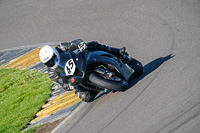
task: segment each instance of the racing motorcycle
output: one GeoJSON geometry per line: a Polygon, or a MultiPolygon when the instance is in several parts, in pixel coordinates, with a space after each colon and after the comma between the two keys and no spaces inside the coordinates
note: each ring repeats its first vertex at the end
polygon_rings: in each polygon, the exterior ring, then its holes
{"type": "Polygon", "coordinates": [[[141,63],[135,59],[134,59],[127,55],[129,54],[125,54],[123,58],[118,58],[115,56],[109,53],[102,51],[95,51],[91,52],[86,50],[82,51],[83,50],[69,51],[68,49],[68,51],[60,54],[60,58],[58,62],[56,63],[58,64],[57,68],[61,73],[61,75],[66,76],[67,76],[69,80],[70,88],[73,89],[77,86],[81,86],[85,88],[87,91],[83,94],[81,99],[86,102],[90,101],[94,94],[96,94],[101,91],[108,92],[124,91],[128,88],[129,84],[132,79],[137,77],[142,74],[143,70],[143,67],[141,63]]]}

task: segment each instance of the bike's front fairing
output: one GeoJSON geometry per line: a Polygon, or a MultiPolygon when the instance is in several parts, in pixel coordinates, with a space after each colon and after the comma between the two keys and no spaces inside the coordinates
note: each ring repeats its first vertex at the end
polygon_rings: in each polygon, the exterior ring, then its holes
{"type": "MultiPolygon", "coordinates": [[[[61,76],[70,76],[68,77],[75,75],[79,72],[79,74],[85,70],[87,65],[87,57],[88,51],[79,52],[78,54],[70,51],[66,51],[68,52],[60,53],[60,57],[59,60],[55,60],[56,64],[57,62],[57,66],[56,68],[61,74],[61,76]]],[[[82,76],[84,75],[79,75],[82,76]]]]}
{"type": "Polygon", "coordinates": [[[60,54],[60,60],[56,63],[58,64],[57,69],[58,70],[60,71],[62,75],[67,76],[69,76],[78,75],[83,77],[85,73],[87,73],[91,67],[91,66],[95,66],[99,65],[106,64],[112,65],[119,74],[121,74],[127,81],[134,72],[134,70],[130,68],[127,64],[125,64],[120,60],[113,55],[103,51],[98,51],[90,52],[86,50],[82,51],[75,54],[74,52],[68,51],[60,54]]]}

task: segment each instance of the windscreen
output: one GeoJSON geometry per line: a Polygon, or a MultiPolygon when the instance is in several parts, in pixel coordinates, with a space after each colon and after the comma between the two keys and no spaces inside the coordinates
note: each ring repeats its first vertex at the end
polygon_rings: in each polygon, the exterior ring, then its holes
{"type": "Polygon", "coordinates": [[[71,57],[70,52],[64,52],[66,53],[61,53],[60,56],[60,60],[58,61],[59,60],[54,60],[57,61],[58,65],[56,69],[60,72],[64,72],[66,63],[70,58],[71,60],[71,57]]]}
{"type": "Polygon", "coordinates": [[[85,71],[85,70],[87,66],[87,57],[89,53],[86,49],[85,51],[83,51],[77,54],[74,54],[72,55],[74,59],[75,63],[77,67],[80,71],[85,71]]]}

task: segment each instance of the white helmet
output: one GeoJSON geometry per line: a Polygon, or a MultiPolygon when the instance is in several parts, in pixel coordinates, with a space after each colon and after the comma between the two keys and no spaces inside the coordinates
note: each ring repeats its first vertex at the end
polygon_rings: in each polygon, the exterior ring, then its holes
{"type": "Polygon", "coordinates": [[[39,55],[40,59],[42,62],[43,63],[49,67],[54,68],[58,67],[57,66],[57,64],[59,60],[60,62],[60,57],[59,53],[56,49],[51,46],[47,45],[46,45],[40,50],[39,55]],[[57,62],[55,62],[55,58],[57,61],[57,62]]]}

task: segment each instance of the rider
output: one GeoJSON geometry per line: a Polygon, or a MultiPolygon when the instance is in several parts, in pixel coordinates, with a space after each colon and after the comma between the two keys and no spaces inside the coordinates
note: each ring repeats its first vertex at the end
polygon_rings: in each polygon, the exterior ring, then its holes
{"type": "MultiPolygon", "coordinates": [[[[71,42],[64,42],[54,48],[52,46],[46,45],[41,49],[39,54],[40,58],[40,59],[48,68],[48,76],[55,82],[60,84],[65,90],[70,91],[72,90],[69,85],[68,83],[68,79],[66,76],[61,78],[59,70],[56,69],[55,59],[56,57],[59,58],[59,54],[68,50],[73,51],[77,49],[83,50],[94,51],[98,50],[108,52],[118,57],[122,57],[124,55],[126,47],[120,48],[120,49],[107,46],[99,43],[95,41],[89,42],[87,43],[82,40],[83,39],[78,39],[71,42]]],[[[90,97],[87,96],[90,92],[82,87],[78,86],[76,89],[80,98],[84,101],[89,101],[90,97]]]]}

